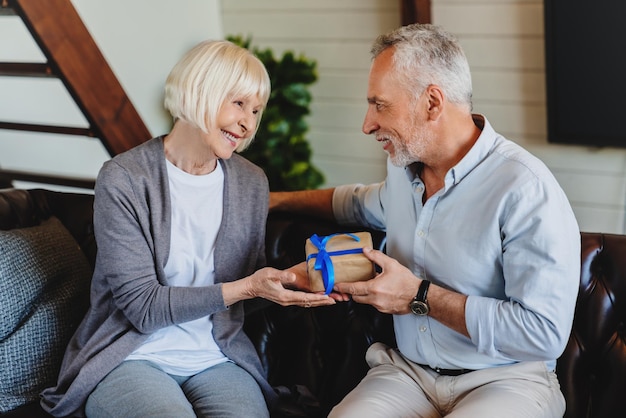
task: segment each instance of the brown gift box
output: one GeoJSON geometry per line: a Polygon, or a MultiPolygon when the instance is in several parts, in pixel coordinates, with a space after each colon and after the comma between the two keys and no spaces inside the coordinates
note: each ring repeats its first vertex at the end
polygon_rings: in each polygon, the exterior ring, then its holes
{"type": "MultiPolygon", "coordinates": [[[[306,240],[305,249],[307,260],[307,270],[310,283],[311,291],[316,292],[321,292],[326,290],[324,284],[322,270],[316,270],[315,265],[316,261],[320,255],[320,248],[311,240],[319,242],[327,238],[326,244],[323,246],[326,252],[329,253],[331,263],[334,269],[334,283],[347,282],[352,282],[368,280],[375,276],[375,268],[374,263],[365,257],[362,252],[349,254],[333,255],[332,253],[338,251],[357,249],[365,247],[373,247],[371,234],[368,232],[358,232],[350,234],[338,234],[327,237],[319,237],[315,235],[306,240]],[[355,240],[351,235],[357,236],[359,241],[355,240]]],[[[328,293],[333,289],[330,289],[326,292],[328,293]]]]}

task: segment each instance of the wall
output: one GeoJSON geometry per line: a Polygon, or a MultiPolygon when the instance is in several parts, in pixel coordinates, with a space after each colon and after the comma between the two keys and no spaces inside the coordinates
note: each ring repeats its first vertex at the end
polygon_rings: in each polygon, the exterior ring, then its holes
{"type": "MultiPolygon", "coordinates": [[[[326,174],[328,186],[354,181],[369,182],[383,179],[385,155],[374,141],[360,132],[365,106],[366,83],[369,66],[369,46],[376,35],[399,25],[399,0],[264,0],[236,0],[210,1],[182,0],[173,8],[163,0],[108,1],[72,0],[153,134],[162,133],[170,124],[160,108],[161,85],[166,73],[183,51],[201,38],[232,34],[253,35],[253,43],[263,48],[272,47],[278,53],[289,49],[317,59],[320,79],[312,89],[314,100],[308,136],[314,151],[313,162],[326,174]]],[[[582,230],[621,233],[625,231],[624,214],[626,195],[626,151],[619,149],[599,149],[548,144],[546,134],[543,29],[543,2],[539,0],[434,0],[432,4],[433,22],[444,26],[459,36],[473,68],[475,111],[486,114],[491,122],[502,134],[526,147],[548,164],[567,193],[582,230]]],[[[59,162],[59,151],[67,149],[65,137],[43,142],[32,135],[0,130],[0,166],[13,169],[28,167],[65,174],[94,175],[107,155],[97,141],[83,139],[67,162],[59,162]]],[[[43,86],[41,80],[27,86],[16,78],[0,78],[0,119],[35,114],[54,120],[82,121],[73,105],[51,99],[62,94],[60,85],[43,86]]],[[[7,55],[41,60],[39,52],[21,38],[29,37],[13,23],[6,23],[7,17],[0,17],[0,61],[10,60],[7,55]]]]}
{"type": "MultiPolygon", "coordinates": [[[[166,132],[170,126],[170,119],[162,106],[162,89],[168,72],[183,53],[200,40],[222,37],[221,21],[218,0],[181,0],[175,3],[162,0],[112,0],[106,1],[72,0],[73,4],[153,136],[166,132]]],[[[98,139],[13,131],[0,129],[0,164],[2,168],[91,178],[95,177],[103,162],[110,157],[98,139]]],[[[87,123],[60,81],[55,79],[0,77],[0,120],[14,122],[56,124],[71,126],[86,127],[87,123]]],[[[45,58],[18,16],[0,16],[0,62],[45,62],[45,58]]],[[[16,181],[16,187],[29,186],[16,181]]]]}
{"type": "MultiPolygon", "coordinates": [[[[626,194],[626,151],[619,149],[599,149],[551,144],[547,142],[544,66],[543,21],[543,0],[432,0],[432,20],[456,34],[464,47],[473,70],[474,92],[474,111],[485,114],[500,133],[524,146],[544,161],[552,170],[568,196],[582,230],[619,233],[625,232],[624,217],[626,194]]],[[[314,102],[310,119],[311,130],[308,136],[314,151],[313,161],[326,174],[328,186],[351,182],[380,181],[384,176],[384,155],[373,139],[360,133],[365,107],[366,84],[369,67],[369,46],[376,35],[399,25],[399,1],[383,0],[328,0],[310,1],[268,0],[261,2],[250,0],[223,0],[224,34],[251,34],[256,45],[273,48],[277,51],[288,49],[304,53],[318,61],[320,80],[313,88],[314,102]]]]}
{"type": "Polygon", "coordinates": [[[546,119],[543,0],[437,0],[432,2],[432,20],[456,34],[464,47],[473,72],[474,94],[474,111],[486,114],[495,129],[510,139],[520,143],[540,158],[549,166],[564,189],[573,207],[581,230],[620,233],[625,232],[624,217],[626,194],[626,150],[609,148],[593,148],[551,144],[547,142],[547,124],[546,119]]]}
{"type": "Polygon", "coordinates": [[[361,132],[361,126],[366,108],[366,84],[370,65],[369,48],[376,35],[394,28],[400,24],[399,2],[386,0],[324,0],[310,1],[274,0],[261,2],[254,0],[222,0],[224,34],[229,35],[252,35],[253,44],[263,49],[270,46],[279,57],[287,49],[316,60],[318,64],[319,80],[311,89],[313,96],[312,113],[308,119],[310,130],[307,136],[313,148],[313,163],[326,175],[326,187],[349,182],[372,182],[384,179],[386,155],[375,141],[361,132]]]}

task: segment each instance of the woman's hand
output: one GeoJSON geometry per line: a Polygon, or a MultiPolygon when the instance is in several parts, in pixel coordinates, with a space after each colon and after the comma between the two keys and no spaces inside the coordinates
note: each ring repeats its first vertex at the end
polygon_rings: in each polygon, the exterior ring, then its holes
{"type": "Polygon", "coordinates": [[[308,280],[306,274],[306,266],[302,263],[284,271],[269,267],[262,268],[251,275],[236,281],[223,284],[222,289],[225,305],[229,306],[241,300],[260,297],[284,306],[295,305],[306,307],[315,307],[335,304],[335,299],[323,294],[308,292],[308,280]],[[293,289],[304,289],[304,291],[293,289]]]}
{"type": "Polygon", "coordinates": [[[308,280],[307,266],[306,262],[302,262],[284,270],[295,274],[295,279],[288,287],[293,289],[300,290],[311,292],[309,278],[308,280]]]}
{"type": "MultiPolygon", "coordinates": [[[[308,277],[307,268],[307,262],[302,262],[291,267],[285,270],[292,272],[296,275],[296,280],[293,284],[294,288],[310,292],[310,281],[308,277]]],[[[333,299],[340,302],[344,301],[348,301],[350,299],[350,295],[333,290],[329,295],[333,299]]]]}

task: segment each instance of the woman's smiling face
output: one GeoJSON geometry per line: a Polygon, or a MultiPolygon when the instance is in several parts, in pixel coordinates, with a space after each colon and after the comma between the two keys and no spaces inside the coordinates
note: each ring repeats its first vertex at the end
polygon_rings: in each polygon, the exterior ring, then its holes
{"type": "Polygon", "coordinates": [[[222,105],[215,120],[215,126],[211,129],[206,137],[207,144],[213,151],[217,158],[226,159],[230,158],[241,142],[251,137],[255,134],[261,112],[263,108],[263,104],[259,98],[255,96],[247,97],[235,97],[228,100],[222,105]]]}

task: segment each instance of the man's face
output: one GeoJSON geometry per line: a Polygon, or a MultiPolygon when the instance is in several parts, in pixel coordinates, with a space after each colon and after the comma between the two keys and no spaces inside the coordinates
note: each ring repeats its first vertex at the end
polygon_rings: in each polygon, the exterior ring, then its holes
{"type": "Polygon", "coordinates": [[[365,134],[376,134],[376,139],[383,144],[383,148],[390,156],[392,163],[397,166],[402,167],[418,161],[423,161],[433,141],[433,135],[427,128],[426,122],[428,105],[426,94],[422,94],[419,98],[414,98],[411,93],[402,82],[393,64],[393,48],[389,48],[381,53],[373,62],[370,72],[367,95],[368,99],[368,108],[362,128],[365,134]]]}

